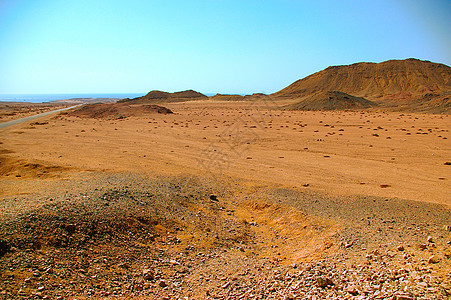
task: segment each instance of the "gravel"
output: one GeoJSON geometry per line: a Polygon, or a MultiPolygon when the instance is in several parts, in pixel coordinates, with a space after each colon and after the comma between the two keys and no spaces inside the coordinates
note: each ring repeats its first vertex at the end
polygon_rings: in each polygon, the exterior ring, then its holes
{"type": "Polygon", "coordinates": [[[450,232],[446,229],[451,223],[451,211],[443,206],[406,200],[359,196],[351,197],[338,197],[305,191],[262,187],[249,188],[238,182],[228,181],[220,182],[196,178],[150,178],[134,174],[92,174],[81,180],[47,182],[48,192],[0,199],[0,299],[135,298],[162,299],[446,299],[451,295],[450,232]],[[294,244],[302,248],[306,241],[294,232],[305,223],[313,245],[322,237],[330,235],[330,244],[315,254],[293,259],[284,244],[294,244]],[[274,233],[273,223],[259,221],[255,210],[248,209],[251,201],[264,204],[259,206],[260,211],[269,211],[288,222],[287,228],[293,231],[293,236],[289,236],[290,231],[274,233]]]}

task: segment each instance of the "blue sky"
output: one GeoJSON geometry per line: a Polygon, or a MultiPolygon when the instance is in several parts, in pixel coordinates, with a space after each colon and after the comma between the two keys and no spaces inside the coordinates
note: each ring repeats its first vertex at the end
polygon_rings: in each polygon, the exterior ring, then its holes
{"type": "Polygon", "coordinates": [[[332,65],[341,65],[364,61],[379,62],[392,59],[418,58],[451,65],[451,1],[441,0],[307,1],[285,0],[249,1],[205,0],[175,1],[113,0],[0,0],[0,93],[144,93],[155,89],[173,92],[191,88],[204,93],[273,93],[301,78],[332,65]]]}

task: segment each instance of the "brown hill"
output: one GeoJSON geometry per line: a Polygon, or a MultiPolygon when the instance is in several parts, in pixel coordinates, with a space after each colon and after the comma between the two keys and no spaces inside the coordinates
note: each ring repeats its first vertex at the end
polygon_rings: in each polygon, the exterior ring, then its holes
{"type": "Polygon", "coordinates": [[[381,103],[388,103],[394,106],[407,104],[424,99],[426,94],[430,98],[443,98],[443,95],[451,91],[451,68],[447,65],[412,59],[392,60],[380,63],[358,63],[349,65],[329,67],[321,71],[299,80],[278,92],[272,95],[276,97],[291,99],[298,99],[318,93],[332,91],[338,91],[364,98],[381,103]]]}
{"type": "Polygon", "coordinates": [[[180,102],[192,100],[203,100],[208,98],[207,96],[201,93],[192,90],[188,90],[184,91],[171,93],[155,90],[153,90],[144,96],[131,99],[124,99],[117,102],[120,103],[147,103],[170,102],[180,102]]]}
{"type": "Polygon", "coordinates": [[[331,91],[327,92],[322,92],[309,96],[305,97],[302,101],[292,104],[286,106],[283,108],[290,110],[307,110],[311,111],[322,110],[339,110],[358,109],[369,108],[377,106],[377,104],[364,98],[360,97],[356,97],[342,92],[336,91],[331,91]]]}
{"type": "Polygon", "coordinates": [[[129,105],[128,103],[97,103],[93,104],[87,104],[77,108],[66,114],[83,118],[110,119],[122,119],[127,117],[136,116],[145,116],[145,115],[158,113],[159,114],[172,114],[173,112],[169,109],[158,105],[138,104],[129,105]]]}
{"type": "Polygon", "coordinates": [[[255,101],[262,100],[271,97],[267,95],[262,93],[256,93],[249,95],[230,94],[219,94],[219,93],[211,97],[208,98],[212,100],[225,101],[255,101]]]}
{"type": "Polygon", "coordinates": [[[240,101],[244,99],[244,96],[236,94],[219,94],[219,93],[209,98],[212,100],[225,101],[240,101]]]}

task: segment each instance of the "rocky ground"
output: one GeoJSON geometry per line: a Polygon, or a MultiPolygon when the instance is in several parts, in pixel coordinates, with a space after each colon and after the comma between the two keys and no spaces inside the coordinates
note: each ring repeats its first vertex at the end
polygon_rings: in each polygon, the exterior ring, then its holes
{"type": "Polygon", "coordinates": [[[451,212],[444,206],[398,199],[357,196],[338,197],[301,190],[267,187],[229,179],[220,182],[203,178],[149,178],[138,175],[93,173],[82,179],[42,181],[45,192],[16,196],[5,196],[0,202],[0,299],[82,299],[86,298],[159,299],[448,299],[451,294],[451,231],[451,212]]]}

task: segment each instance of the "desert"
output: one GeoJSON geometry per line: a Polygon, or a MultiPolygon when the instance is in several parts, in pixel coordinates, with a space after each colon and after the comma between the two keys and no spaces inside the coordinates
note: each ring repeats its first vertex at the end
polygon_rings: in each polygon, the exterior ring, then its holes
{"type": "MultiPolygon", "coordinates": [[[[377,64],[379,84],[387,74],[387,85],[362,89],[368,78],[361,75],[360,65],[342,68],[358,69],[362,82],[347,70],[358,89],[352,90],[346,81],[328,87],[321,78],[312,83],[323,71],[279,92],[272,94],[206,96],[192,90],[175,93],[152,91],[143,97],[86,104],[0,129],[0,299],[69,299],[107,298],[124,299],[447,299],[451,293],[451,207],[450,188],[451,162],[449,100],[449,69],[416,59],[377,64]],[[437,70],[445,80],[434,78],[435,85],[419,80],[422,70],[437,70]],[[392,79],[401,67],[417,76],[405,84],[392,79]]],[[[8,118],[17,119],[37,113],[36,109],[21,105],[8,118]]]]}
{"type": "MultiPolygon", "coordinates": [[[[196,92],[168,93],[153,91],[143,97],[110,103],[88,104],[5,128],[0,131],[1,163],[0,241],[1,298],[52,298],[217,299],[443,299],[450,295],[451,222],[449,188],[450,169],[449,118],[447,105],[424,112],[424,105],[410,105],[405,92],[394,91],[403,97],[402,107],[393,107],[393,95],[386,102],[344,89],[339,92],[319,92],[300,97],[256,94],[239,98],[235,95],[202,96],[196,92]]],[[[18,106],[15,118],[38,113],[33,108],[18,106]]]]}

